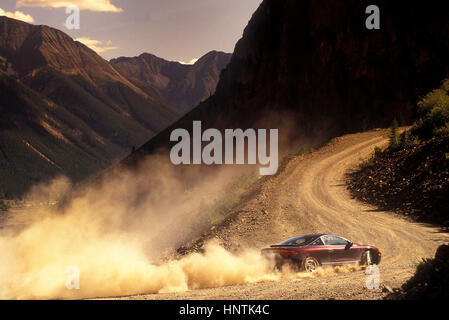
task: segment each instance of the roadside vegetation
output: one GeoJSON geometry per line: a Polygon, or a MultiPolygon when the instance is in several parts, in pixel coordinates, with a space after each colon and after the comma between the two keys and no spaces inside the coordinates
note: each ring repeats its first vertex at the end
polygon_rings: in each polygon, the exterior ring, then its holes
{"type": "Polygon", "coordinates": [[[366,202],[377,205],[382,210],[394,211],[418,221],[429,222],[449,226],[449,169],[449,80],[445,80],[440,87],[426,95],[417,104],[417,119],[410,129],[401,133],[398,124],[395,120],[390,128],[389,145],[385,150],[375,147],[373,158],[363,162],[357,171],[349,174],[348,186],[353,196],[366,202]]]}
{"type": "Polygon", "coordinates": [[[418,103],[417,113],[418,119],[413,125],[411,129],[406,131],[401,134],[398,133],[398,124],[396,120],[394,121],[390,130],[390,138],[389,151],[397,151],[412,148],[417,146],[423,142],[429,141],[437,138],[446,137],[449,135],[449,79],[443,82],[440,88],[434,90],[421,99],[418,103]]]}
{"type": "Polygon", "coordinates": [[[0,201],[0,211],[4,212],[8,211],[9,207],[10,208],[8,204],[5,201],[1,200],[0,201]]]}

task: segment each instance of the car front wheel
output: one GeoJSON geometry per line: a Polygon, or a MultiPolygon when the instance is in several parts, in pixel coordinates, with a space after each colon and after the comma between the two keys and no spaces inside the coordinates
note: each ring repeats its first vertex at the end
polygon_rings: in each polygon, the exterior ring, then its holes
{"type": "Polygon", "coordinates": [[[372,251],[368,250],[362,254],[361,261],[361,265],[364,266],[368,266],[373,265],[377,263],[372,251]]]}

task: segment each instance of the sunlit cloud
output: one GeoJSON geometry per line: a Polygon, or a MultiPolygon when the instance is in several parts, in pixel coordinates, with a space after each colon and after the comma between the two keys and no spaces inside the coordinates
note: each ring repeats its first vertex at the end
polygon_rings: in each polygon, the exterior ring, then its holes
{"type": "Polygon", "coordinates": [[[113,46],[111,41],[104,42],[99,40],[92,39],[89,37],[81,37],[74,40],[82,43],[99,54],[104,52],[118,49],[118,47],[114,46],[113,46]]]}
{"type": "Polygon", "coordinates": [[[195,58],[187,62],[183,61],[177,61],[180,63],[186,65],[192,65],[196,63],[199,59],[197,58],[195,58]]]}
{"type": "Polygon", "coordinates": [[[71,6],[77,6],[81,10],[86,10],[100,12],[122,12],[124,9],[117,7],[111,3],[111,0],[19,0],[15,3],[17,7],[40,7],[61,8],[65,8],[71,6]]]}
{"type": "Polygon", "coordinates": [[[5,16],[9,18],[11,18],[23,21],[28,23],[32,23],[35,21],[33,17],[20,11],[10,12],[4,10],[0,8],[0,16],[5,16]]]}

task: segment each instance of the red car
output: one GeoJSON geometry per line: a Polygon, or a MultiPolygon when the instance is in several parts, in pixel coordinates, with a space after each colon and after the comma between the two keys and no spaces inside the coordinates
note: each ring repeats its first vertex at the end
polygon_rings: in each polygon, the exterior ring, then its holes
{"type": "Polygon", "coordinates": [[[344,238],[329,234],[319,234],[315,235],[310,235],[295,237],[285,241],[278,245],[274,245],[269,248],[263,249],[261,253],[269,259],[274,259],[278,268],[286,264],[297,267],[301,270],[311,272],[321,266],[332,266],[358,263],[362,265],[368,265],[379,264],[381,260],[381,254],[378,248],[368,245],[363,245],[355,244],[344,238]]]}

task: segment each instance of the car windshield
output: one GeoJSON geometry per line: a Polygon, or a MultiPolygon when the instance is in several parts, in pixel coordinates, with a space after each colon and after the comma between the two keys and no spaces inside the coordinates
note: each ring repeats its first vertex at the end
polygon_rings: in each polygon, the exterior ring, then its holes
{"type": "Polygon", "coordinates": [[[326,245],[347,245],[348,243],[348,241],[340,237],[336,236],[327,236],[323,238],[325,239],[324,240],[326,245]]]}
{"type": "Polygon", "coordinates": [[[317,238],[316,236],[304,236],[300,237],[295,237],[287,240],[279,244],[282,246],[303,246],[308,244],[317,238]]]}

